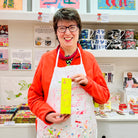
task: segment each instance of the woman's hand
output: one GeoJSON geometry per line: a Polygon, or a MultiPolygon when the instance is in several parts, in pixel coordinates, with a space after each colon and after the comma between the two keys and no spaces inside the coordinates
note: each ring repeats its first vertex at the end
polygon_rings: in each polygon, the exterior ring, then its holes
{"type": "Polygon", "coordinates": [[[86,76],[82,74],[78,74],[76,75],[75,75],[71,77],[72,81],[77,83],[83,86],[86,86],[88,84],[88,80],[86,76]]]}
{"type": "Polygon", "coordinates": [[[67,114],[53,113],[49,113],[46,117],[46,121],[57,124],[64,122],[72,115],[67,114]]]}
{"type": "Polygon", "coordinates": [[[133,83],[132,88],[137,88],[138,86],[138,84],[134,84],[133,83]]]}

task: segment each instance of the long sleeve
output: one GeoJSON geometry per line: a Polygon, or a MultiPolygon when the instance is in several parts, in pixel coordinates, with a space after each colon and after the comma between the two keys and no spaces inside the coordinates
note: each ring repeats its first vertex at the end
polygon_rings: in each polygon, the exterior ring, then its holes
{"type": "Polygon", "coordinates": [[[48,93],[50,82],[52,75],[53,71],[53,67],[50,67],[54,65],[49,66],[49,61],[46,60],[47,54],[46,54],[45,58],[43,55],[40,61],[36,71],[34,77],[33,81],[28,91],[28,104],[32,112],[38,117],[46,123],[45,121],[45,117],[47,113],[51,112],[55,112],[54,111],[46,102],[47,96],[48,98],[48,93]],[[48,79],[44,80],[44,77],[45,79],[47,75],[48,79]]]}
{"type": "Polygon", "coordinates": [[[82,86],[85,91],[87,92],[93,97],[94,101],[100,104],[103,104],[107,102],[110,96],[110,93],[104,78],[102,73],[96,60],[92,54],[87,52],[86,51],[84,57],[83,55],[83,60],[87,76],[88,80],[88,84],[86,86],[82,86]]]}
{"type": "Polygon", "coordinates": [[[134,78],[133,77],[134,84],[138,84],[137,80],[134,78]]]}
{"type": "Polygon", "coordinates": [[[127,77],[124,77],[124,80],[123,85],[125,89],[127,82],[127,77]]]}

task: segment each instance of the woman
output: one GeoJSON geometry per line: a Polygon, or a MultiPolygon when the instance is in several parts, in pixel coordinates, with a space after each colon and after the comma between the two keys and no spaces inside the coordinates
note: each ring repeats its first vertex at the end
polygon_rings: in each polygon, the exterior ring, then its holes
{"type": "Polygon", "coordinates": [[[55,32],[57,38],[59,42],[59,46],[54,50],[44,54],[41,59],[36,71],[32,84],[29,89],[28,96],[28,103],[32,112],[37,116],[37,134],[38,138],[45,137],[51,134],[57,137],[64,138],[75,138],[79,137],[88,136],[91,138],[96,138],[96,128],[97,128],[95,115],[94,112],[93,100],[98,103],[103,104],[107,102],[109,98],[110,94],[105,81],[103,77],[102,73],[93,55],[88,52],[83,50],[78,42],[79,35],[81,31],[81,21],[80,17],[78,13],[75,9],[69,8],[63,8],[58,10],[55,14],[53,18],[53,25],[55,32]],[[61,85],[61,78],[71,78],[72,82],[71,115],[60,114],[60,107],[61,85]]]}

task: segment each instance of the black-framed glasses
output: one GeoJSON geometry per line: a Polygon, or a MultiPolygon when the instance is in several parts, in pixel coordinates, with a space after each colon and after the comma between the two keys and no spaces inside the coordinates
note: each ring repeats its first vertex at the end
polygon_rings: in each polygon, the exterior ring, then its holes
{"type": "Polygon", "coordinates": [[[66,29],[68,28],[70,32],[74,32],[78,29],[77,25],[71,25],[67,27],[66,26],[58,26],[57,29],[58,32],[62,33],[66,32],[66,29]]]}

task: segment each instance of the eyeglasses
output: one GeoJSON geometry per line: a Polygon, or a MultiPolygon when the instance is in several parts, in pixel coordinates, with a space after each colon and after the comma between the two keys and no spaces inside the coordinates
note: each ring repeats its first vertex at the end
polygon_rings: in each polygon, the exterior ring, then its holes
{"type": "Polygon", "coordinates": [[[78,27],[75,25],[71,25],[67,27],[65,26],[58,26],[57,29],[58,32],[62,33],[66,32],[67,28],[68,28],[70,32],[75,32],[76,31],[78,27]]]}

